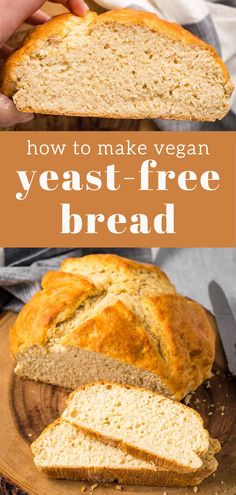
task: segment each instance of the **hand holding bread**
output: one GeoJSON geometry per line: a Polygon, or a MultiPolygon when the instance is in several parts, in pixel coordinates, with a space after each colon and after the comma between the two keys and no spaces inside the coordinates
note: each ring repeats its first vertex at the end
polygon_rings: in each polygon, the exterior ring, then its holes
{"type": "MultiPolygon", "coordinates": [[[[43,6],[46,0],[21,0],[20,2],[17,0],[13,0],[10,2],[7,0],[0,0],[0,9],[1,13],[0,22],[0,50],[4,56],[11,54],[11,49],[5,44],[18,27],[24,22],[27,22],[33,25],[45,24],[50,18],[48,15],[39,9],[43,6]]],[[[7,127],[19,123],[25,123],[31,121],[33,117],[32,113],[21,112],[17,109],[12,100],[7,97],[6,95],[0,94],[0,127],[7,127]]],[[[84,0],[51,0],[55,3],[60,3],[64,5],[75,15],[83,15],[87,12],[87,7],[84,0]]]]}

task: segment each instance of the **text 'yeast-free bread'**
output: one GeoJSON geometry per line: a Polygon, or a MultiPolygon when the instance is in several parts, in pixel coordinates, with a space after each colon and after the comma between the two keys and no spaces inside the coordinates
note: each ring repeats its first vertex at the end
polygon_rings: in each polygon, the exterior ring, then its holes
{"type": "Polygon", "coordinates": [[[121,448],[132,455],[137,456],[145,460],[154,462],[157,466],[181,472],[195,472],[203,466],[203,456],[209,451],[210,445],[209,433],[204,428],[201,416],[194,410],[182,404],[150,391],[144,389],[109,383],[95,383],[79,388],[70,395],[66,408],[62,415],[62,419],[66,420],[97,438],[121,448]]]}
{"type": "Polygon", "coordinates": [[[164,21],[154,14],[125,9],[108,12],[99,16],[91,12],[82,18],[69,14],[56,17],[44,25],[35,29],[27,38],[22,48],[9,58],[3,70],[1,92],[13,99],[19,110],[27,112],[119,118],[150,118],[185,119],[205,121],[212,121],[223,118],[229,110],[229,101],[233,88],[227,69],[213,48],[194,36],[179,25],[164,21]]]}
{"type": "Polygon", "coordinates": [[[63,261],[61,271],[47,273],[42,280],[42,289],[24,306],[10,332],[10,344],[11,352],[16,361],[16,373],[20,376],[73,389],[80,385],[99,380],[105,380],[145,387],[175,398],[180,399],[200,385],[205,379],[210,378],[215,351],[215,335],[214,330],[203,308],[198,304],[176,294],[175,289],[167,277],[157,266],[140,263],[114,255],[104,255],[98,254],[63,261]]]}
{"type": "Polygon", "coordinates": [[[55,478],[104,483],[116,481],[122,484],[164,486],[194,486],[199,484],[216,470],[218,463],[213,455],[220,450],[219,441],[211,439],[209,450],[203,458],[203,465],[196,473],[178,473],[158,468],[154,463],[142,460],[127,453],[121,449],[104,443],[92,437],[68,422],[64,421],[60,418],[46,428],[37,440],[32,444],[31,448],[34,455],[34,461],[37,468],[49,477],[55,478]]]}

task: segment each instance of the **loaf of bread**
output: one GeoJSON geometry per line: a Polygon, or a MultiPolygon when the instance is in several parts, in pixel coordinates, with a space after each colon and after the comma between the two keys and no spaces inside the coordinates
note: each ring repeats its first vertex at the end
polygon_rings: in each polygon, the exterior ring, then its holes
{"type": "Polygon", "coordinates": [[[68,422],[61,419],[59,419],[47,427],[36,441],[31,446],[36,467],[47,476],[53,478],[65,479],[103,483],[117,481],[122,484],[162,486],[171,487],[195,486],[199,484],[216,470],[218,463],[213,455],[220,450],[219,441],[211,439],[209,451],[203,457],[203,463],[201,468],[195,473],[179,473],[158,468],[154,463],[143,460],[126,453],[124,450],[104,443],[92,437],[68,422]]]}
{"type": "Polygon", "coordinates": [[[139,263],[114,255],[97,254],[79,258],[65,260],[62,264],[61,271],[47,273],[42,280],[42,289],[24,306],[10,332],[10,350],[16,361],[16,373],[20,376],[73,389],[80,385],[99,380],[105,380],[145,387],[176,399],[181,399],[189,392],[197,388],[205,379],[210,378],[215,351],[215,331],[205,311],[200,305],[177,294],[174,287],[166,276],[157,266],[139,263]]]}
{"type": "Polygon", "coordinates": [[[213,48],[194,36],[178,25],[164,21],[154,14],[121,8],[101,15],[90,12],[83,18],[68,14],[53,18],[45,25],[36,28],[27,38],[22,48],[11,55],[3,69],[2,76],[1,92],[13,99],[18,109],[25,112],[36,112],[50,114],[72,115],[135,119],[146,118],[186,119],[204,121],[213,121],[223,118],[229,110],[229,101],[233,87],[226,67],[213,48]]]}

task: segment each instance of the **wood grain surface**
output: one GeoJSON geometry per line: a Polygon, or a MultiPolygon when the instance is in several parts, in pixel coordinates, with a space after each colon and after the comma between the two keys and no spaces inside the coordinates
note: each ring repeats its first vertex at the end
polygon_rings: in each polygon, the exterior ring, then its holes
{"type": "MultiPolygon", "coordinates": [[[[0,320],[0,388],[1,392],[0,413],[0,472],[2,476],[0,487],[0,493],[6,495],[22,495],[22,491],[31,495],[78,495],[86,486],[86,493],[91,493],[91,484],[66,481],[49,480],[38,472],[34,466],[30,448],[30,444],[48,424],[62,413],[68,393],[65,389],[21,379],[13,373],[13,364],[9,355],[8,344],[8,334],[10,325],[14,322],[16,316],[12,313],[5,313],[0,320]]],[[[198,493],[204,495],[236,495],[236,383],[225,371],[224,357],[218,339],[216,360],[214,368],[215,376],[199,388],[194,394],[189,397],[191,406],[198,410],[204,419],[205,424],[213,437],[219,438],[222,444],[222,451],[218,455],[219,467],[217,473],[199,486],[198,493]]],[[[162,488],[152,487],[132,487],[124,486],[121,491],[130,494],[155,494],[161,495],[166,491],[162,488]]],[[[100,485],[95,490],[96,495],[106,494],[111,495],[118,494],[115,485],[100,485]]],[[[171,489],[166,490],[167,495],[192,495],[194,489],[171,489]]]]}

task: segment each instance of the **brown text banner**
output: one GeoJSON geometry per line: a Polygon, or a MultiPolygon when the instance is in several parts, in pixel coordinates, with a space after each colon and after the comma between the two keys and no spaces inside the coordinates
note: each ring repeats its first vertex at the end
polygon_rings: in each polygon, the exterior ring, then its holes
{"type": "Polygon", "coordinates": [[[169,247],[228,247],[236,245],[236,208],[235,201],[236,147],[236,133],[200,132],[178,133],[152,132],[0,132],[1,156],[1,233],[0,246],[5,247],[90,247],[136,247],[164,246],[169,247]]]}

